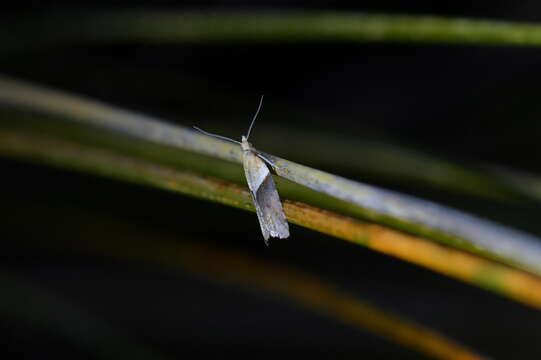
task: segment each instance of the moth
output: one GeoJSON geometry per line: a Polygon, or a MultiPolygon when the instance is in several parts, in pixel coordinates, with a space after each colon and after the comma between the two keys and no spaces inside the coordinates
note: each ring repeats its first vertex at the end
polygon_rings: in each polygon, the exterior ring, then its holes
{"type": "Polygon", "coordinates": [[[252,128],[261,108],[263,101],[263,96],[261,96],[258,108],[250,124],[247,134],[241,138],[241,142],[219,135],[206,132],[194,126],[195,129],[206,135],[237,143],[241,146],[244,171],[250,192],[256,211],[266,246],[270,237],[275,238],[285,238],[289,237],[289,227],[283,209],[270,169],[274,168],[274,164],[262,154],[257,151],[248,141],[252,128]]]}

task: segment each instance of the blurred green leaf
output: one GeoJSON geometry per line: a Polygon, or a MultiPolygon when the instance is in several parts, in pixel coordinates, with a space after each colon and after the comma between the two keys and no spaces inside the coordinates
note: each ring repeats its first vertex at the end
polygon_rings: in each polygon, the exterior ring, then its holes
{"type": "MultiPolygon", "coordinates": [[[[19,158],[25,158],[166,189],[253,211],[251,199],[245,188],[229,182],[243,183],[241,167],[231,161],[240,162],[240,150],[238,146],[151,118],[69,95],[11,80],[5,79],[0,82],[0,103],[64,118],[60,122],[55,119],[17,112],[5,113],[0,134],[0,153],[19,158]]],[[[495,258],[510,265],[537,271],[537,239],[510,229],[436,204],[358,183],[265,154],[278,166],[278,187],[284,198],[294,200],[285,202],[285,211],[290,221],[415,263],[510,297],[533,306],[541,306],[541,278],[498,264],[491,260],[495,258]],[[362,219],[422,236],[416,237],[397,231],[367,224],[355,219],[362,219]],[[460,251],[465,249],[482,256],[486,259],[460,251]],[[443,242],[451,247],[439,245],[427,239],[443,242]],[[281,179],[286,178],[303,185],[298,185],[281,179]],[[296,202],[302,201],[313,206],[296,202]]]]}
{"type": "Polygon", "coordinates": [[[274,42],[287,43],[308,42],[392,42],[474,44],[537,46],[541,44],[541,29],[540,25],[485,20],[428,16],[396,15],[322,11],[268,11],[248,12],[206,11],[160,11],[148,9],[136,11],[68,12],[43,16],[21,16],[12,21],[6,20],[3,24],[3,35],[0,40],[4,49],[27,51],[36,47],[55,46],[77,42],[96,43],[130,42],[147,43],[251,43],[274,42]],[[36,34],[40,35],[39,42],[35,40],[36,34]]]}

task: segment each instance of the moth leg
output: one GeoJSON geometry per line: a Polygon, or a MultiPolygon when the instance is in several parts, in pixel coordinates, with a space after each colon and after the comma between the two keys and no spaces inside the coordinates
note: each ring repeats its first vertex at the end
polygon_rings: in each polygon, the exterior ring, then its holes
{"type": "Polygon", "coordinates": [[[263,155],[259,153],[257,153],[257,156],[270,166],[275,172],[277,168],[278,169],[281,170],[282,168],[277,166],[277,165],[270,160],[268,159],[263,155]]]}

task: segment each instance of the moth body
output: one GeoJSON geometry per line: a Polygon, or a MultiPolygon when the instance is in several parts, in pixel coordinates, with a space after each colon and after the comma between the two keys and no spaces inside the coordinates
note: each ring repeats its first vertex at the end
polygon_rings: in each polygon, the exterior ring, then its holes
{"type": "Polygon", "coordinates": [[[269,237],[281,238],[285,238],[289,237],[289,228],[277,190],[271,173],[266,163],[262,159],[255,149],[251,145],[244,136],[242,138],[241,147],[243,151],[243,165],[248,186],[255,206],[263,236],[267,245],[269,237]]]}
{"type": "Polygon", "coordinates": [[[267,246],[269,237],[280,238],[285,238],[289,237],[289,228],[277,190],[271,173],[267,163],[272,166],[275,166],[254,148],[248,141],[251,130],[262,104],[263,96],[262,96],[257,110],[250,125],[246,136],[242,136],[241,142],[215,134],[208,133],[194,126],[195,129],[209,136],[215,137],[236,143],[241,146],[242,152],[243,165],[247,182],[256,211],[264,239],[267,246]]]}

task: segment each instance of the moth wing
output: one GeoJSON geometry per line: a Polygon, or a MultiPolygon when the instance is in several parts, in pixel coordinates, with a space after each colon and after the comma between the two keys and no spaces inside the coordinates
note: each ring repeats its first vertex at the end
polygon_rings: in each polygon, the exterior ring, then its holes
{"type": "Polygon", "coordinates": [[[264,238],[267,244],[268,237],[285,238],[289,237],[289,228],[275,184],[271,174],[266,164],[252,151],[244,151],[243,164],[247,181],[254,203],[264,238]]]}

